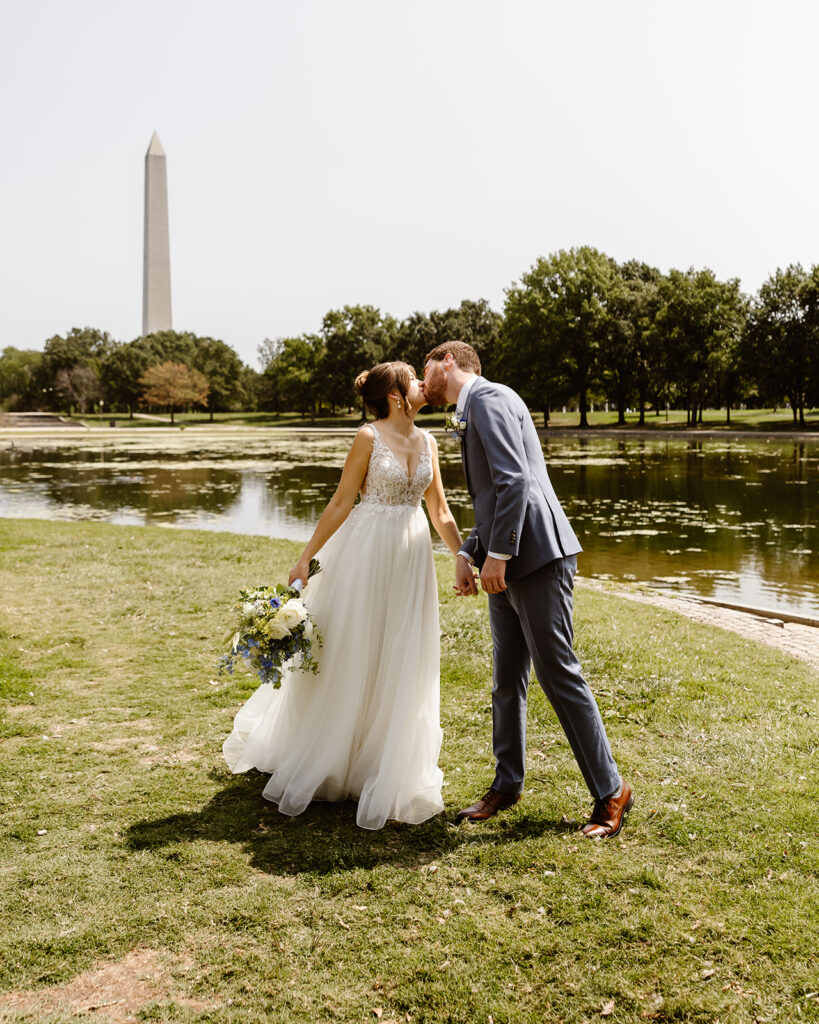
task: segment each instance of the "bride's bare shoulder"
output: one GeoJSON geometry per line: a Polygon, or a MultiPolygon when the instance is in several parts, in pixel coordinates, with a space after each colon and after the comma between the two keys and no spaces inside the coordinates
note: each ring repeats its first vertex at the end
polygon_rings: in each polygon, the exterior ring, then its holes
{"type": "Polygon", "coordinates": [[[353,447],[361,449],[371,449],[373,445],[375,434],[373,427],[368,422],[359,427],[354,438],[353,447]]]}

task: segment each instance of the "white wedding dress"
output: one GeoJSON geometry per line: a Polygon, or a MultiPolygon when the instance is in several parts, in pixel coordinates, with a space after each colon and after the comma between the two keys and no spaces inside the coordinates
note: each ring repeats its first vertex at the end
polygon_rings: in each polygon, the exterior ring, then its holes
{"type": "Polygon", "coordinates": [[[280,690],[262,683],[236,715],[233,731],[222,747],[226,761],[235,774],[253,768],[272,774],[262,794],[288,816],[302,813],[312,800],[358,800],[357,823],[368,830],[382,827],[388,819],[419,823],[442,811],[442,774],[437,764],[442,736],[439,719],[439,633],[437,588],[429,529],[420,501],[433,477],[429,435],[411,480],[373,423],[374,442],[361,499],[318,555],[323,570],[305,588],[304,602],[323,639],[317,674],[287,669],[280,690]]]}

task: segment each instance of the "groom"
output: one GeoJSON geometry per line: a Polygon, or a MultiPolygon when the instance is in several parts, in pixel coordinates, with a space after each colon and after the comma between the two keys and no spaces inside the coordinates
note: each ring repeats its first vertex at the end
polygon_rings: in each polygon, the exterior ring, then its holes
{"type": "Polygon", "coordinates": [[[526,405],[513,390],[481,378],[478,354],[465,342],[448,342],[427,354],[422,388],[429,405],[455,404],[464,470],[477,522],[456,558],[456,589],[460,595],[477,594],[473,564],[479,567],[481,585],[488,594],[493,651],[493,747],[497,769],[491,788],[473,805],[459,812],[458,819],[485,820],[520,800],[524,777],[527,693],[531,663],[555,711],[594,800],[593,814],[581,830],[589,839],[616,836],[633,801],[632,791],[619,775],[595,698],[584,678],[572,645],[573,580],[580,546],[551,486],[539,438],[526,405]]]}

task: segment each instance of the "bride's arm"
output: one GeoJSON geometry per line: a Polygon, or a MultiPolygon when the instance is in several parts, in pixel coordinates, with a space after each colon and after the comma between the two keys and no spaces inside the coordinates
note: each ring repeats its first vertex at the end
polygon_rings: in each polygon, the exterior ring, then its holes
{"type": "Polygon", "coordinates": [[[337,488],[322,514],[311,538],[289,576],[290,583],[299,578],[306,582],[310,561],[348,517],[366,477],[371,452],[373,445],[373,433],[369,427],[363,426],[357,433],[347,457],[341,478],[337,488]]]}
{"type": "Polygon", "coordinates": [[[430,433],[433,471],[433,479],[424,495],[431,521],[436,531],[453,554],[457,554],[461,547],[461,535],[447,502],[443,487],[439,464],[437,443],[434,437],[430,433]]]}

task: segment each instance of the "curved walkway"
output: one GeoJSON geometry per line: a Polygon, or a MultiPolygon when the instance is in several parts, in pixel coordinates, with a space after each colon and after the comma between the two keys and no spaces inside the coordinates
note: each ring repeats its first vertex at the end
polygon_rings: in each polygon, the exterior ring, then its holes
{"type": "Polygon", "coordinates": [[[631,600],[674,611],[698,622],[732,631],[746,638],[775,647],[810,664],[814,668],[819,670],[819,629],[806,625],[761,617],[747,612],[701,603],[695,598],[674,597],[664,592],[644,588],[640,589],[626,585],[584,577],[578,577],[577,583],[631,600]]]}

